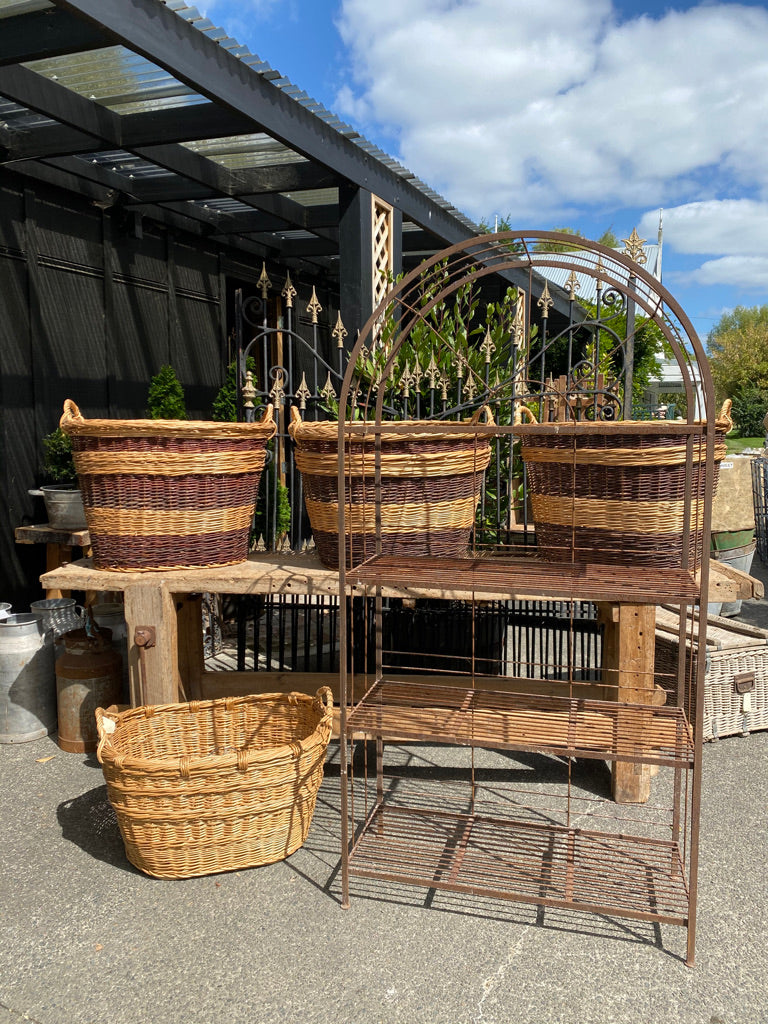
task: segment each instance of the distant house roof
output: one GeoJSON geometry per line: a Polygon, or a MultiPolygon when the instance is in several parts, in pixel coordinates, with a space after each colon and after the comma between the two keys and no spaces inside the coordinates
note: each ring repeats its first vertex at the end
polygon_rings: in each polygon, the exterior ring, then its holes
{"type": "MultiPolygon", "coordinates": [[[[661,281],[661,266],[662,246],[658,244],[643,244],[642,251],[646,259],[637,263],[646,271],[661,281]]],[[[549,281],[568,292],[570,288],[569,279],[572,268],[554,267],[549,267],[538,265],[536,270],[549,281]]],[[[594,304],[597,296],[597,281],[596,277],[586,273],[579,275],[577,271],[578,286],[575,292],[578,298],[594,304]]],[[[587,266],[594,268],[594,253],[582,254],[577,251],[571,251],[567,253],[568,261],[577,263],[582,262],[587,266]]],[[[617,247],[616,252],[625,252],[617,247]]]]}

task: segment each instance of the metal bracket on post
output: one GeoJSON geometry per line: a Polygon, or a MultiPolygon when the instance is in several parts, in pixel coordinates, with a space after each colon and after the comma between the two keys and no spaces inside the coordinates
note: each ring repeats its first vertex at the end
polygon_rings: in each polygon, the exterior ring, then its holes
{"type": "Polygon", "coordinates": [[[145,649],[156,647],[156,628],[153,626],[136,626],[134,633],[134,643],[137,647],[139,651],[139,668],[141,683],[141,703],[146,703],[146,684],[145,649]]]}

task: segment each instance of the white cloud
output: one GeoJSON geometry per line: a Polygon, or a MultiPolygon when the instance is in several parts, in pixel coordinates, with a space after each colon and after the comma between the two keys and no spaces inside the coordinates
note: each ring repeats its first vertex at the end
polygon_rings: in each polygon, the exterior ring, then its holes
{"type": "Polygon", "coordinates": [[[703,286],[730,286],[746,290],[765,290],[768,283],[768,256],[726,256],[706,261],[698,268],[689,274],[679,274],[674,276],[682,283],[690,283],[703,286]]]}
{"type": "Polygon", "coordinates": [[[339,112],[351,117],[366,113],[369,125],[397,126],[402,162],[465,211],[477,217],[502,212],[527,223],[552,223],[574,205],[602,211],[619,207],[686,206],[720,195],[768,194],[768,11],[758,7],[713,3],[654,19],[645,15],[620,24],[609,0],[552,0],[534,5],[526,0],[391,0],[385,5],[364,0],[343,0],[339,28],[354,58],[355,91],[338,95],[339,112]]]}
{"type": "MultiPolygon", "coordinates": [[[[663,211],[664,242],[678,253],[700,255],[712,254],[758,256],[768,256],[768,203],[745,199],[695,201],[663,211]]],[[[641,218],[638,228],[641,235],[649,235],[656,230],[658,211],[650,211],[641,218]]]]}

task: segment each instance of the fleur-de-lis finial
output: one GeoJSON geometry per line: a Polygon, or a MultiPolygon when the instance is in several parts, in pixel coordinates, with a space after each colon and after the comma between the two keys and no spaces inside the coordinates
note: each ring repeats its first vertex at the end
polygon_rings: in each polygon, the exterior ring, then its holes
{"type": "Polygon", "coordinates": [[[496,351],[496,347],[493,341],[489,327],[487,326],[485,335],[482,343],[480,349],[484,354],[486,364],[490,364],[492,355],[496,351]]]}
{"type": "Polygon", "coordinates": [[[435,390],[439,383],[440,377],[440,372],[434,357],[434,352],[432,352],[429,363],[424,373],[424,375],[429,382],[431,390],[435,390]]]}
{"type": "Polygon", "coordinates": [[[311,392],[307,385],[305,373],[302,373],[302,377],[300,385],[296,392],[296,396],[299,400],[299,406],[300,410],[305,410],[307,401],[311,396],[311,392]]]}
{"type": "Polygon", "coordinates": [[[287,271],[285,283],[281,292],[282,297],[285,299],[286,308],[293,308],[293,301],[297,294],[297,291],[291,280],[289,271],[288,273],[287,271]]]}
{"type": "Polygon", "coordinates": [[[312,324],[318,324],[318,314],[322,311],[322,307],[316,295],[315,285],[314,287],[313,285],[311,298],[306,310],[311,314],[311,320],[312,324]]]}
{"type": "Polygon", "coordinates": [[[545,280],[544,288],[540,297],[537,301],[537,305],[541,310],[542,319],[547,319],[548,317],[550,307],[554,304],[554,300],[551,297],[548,287],[548,282],[545,280]]]}
{"type": "Polygon", "coordinates": [[[339,311],[337,315],[337,321],[331,333],[333,337],[337,339],[337,349],[343,349],[344,345],[344,339],[348,334],[348,332],[344,326],[339,311]]]}
{"type": "Polygon", "coordinates": [[[337,396],[332,383],[330,371],[329,370],[326,383],[320,392],[320,396],[324,398],[329,403],[336,400],[337,396]]]}
{"type": "Polygon", "coordinates": [[[465,389],[466,394],[470,402],[473,400],[477,392],[478,388],[473,375],[470,375],[468,378],[465,389]]]}
{"type": "Polygon", "coordinates": [[[643,246],[646,240],[640,238],[635,227],[628,238],[622,240],[625,244],[624,254],[637,263],[641,265],[647,263],[647,256],[644,251],[643,246]]]}
{"type": "Polygon", "coordinates": [[[570,274],[566,281],[566,285],[569,290],[569,299],[573,301],[577,298],[576,293],[581,288],[581,284],[576,272],[572,269],[570,274]]]}
{"type": "Polygon", "coordinates": [[[281,368],[277,368],[273,370],[275,377],[275,381],[269,393],[275,406],[282,405],[285,395],[286,374],[281,368]]]}
{"type": "Polygon", "coordinates": [[[406,398],[410,396],[411,388],[417,384],[418,380],[415,374],[411,371],[408,363],[406,363],[403,373],[401,375],[400,384],[403,394],[406,398]]]}
{"type": "Polygon", "coordinates": [[[468,362],[461,352],[457,354],[457,377],[459,381],[463,380],[465,375],[465,369],[468,368],[468,362]]]}
{"type": "Polygon", "coordinates": [[[601,290],[604,282],[602,274],[603,275],[605,271],[605,268],[602,260],[602,256],[599,256],[596,267],[597,274],[596,275],[596,289],[601,290]]]}
{"type": "Polygon", "coordinates": [[[266,271],[265,261],[262,265],[262,270],[259,278],[257,284],[260,290],[262,299],[266,299],[268,291],[271,287],[271,282],[266,271]]]}

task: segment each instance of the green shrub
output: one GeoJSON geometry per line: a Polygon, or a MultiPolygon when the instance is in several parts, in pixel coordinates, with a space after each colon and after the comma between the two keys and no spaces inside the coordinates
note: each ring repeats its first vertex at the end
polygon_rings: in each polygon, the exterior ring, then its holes
{"type": "Polygon", "coordinates": [[[762,422],[768,410],[768,391],[764,390],[753,384],[745,384],[736,390],[732,396],[732,417],[737,431],[743,437],[751,437],[762,436],[767,432],[762,422]]]}
{"type": "Polygon", "coordinates": [[[58,427],[42,439],[44,454],[43,468],[47,481],[51,483],[68,483],[76,481],[77,477],[72,452],[72,442],[70,436],[58,427]]]}
{"type": "MultiPolygon", "coordinates": [[[[216,395],[212,407],[212,420],[217,421],[235,422],[237,418],[237,391],[238,387],[237,372],[237,362],[233,361],[228,365],[225,380],[216,395]]],[[[246,361],[246,369],[255,373],[256,367],[255,360],[249,356],[246,361]]]]}
{"type": "Polygon", "coordinates": [[[172,366],[165,364],[151,380],[148,393],[148,416],[152,419],[187,420],[187,415],[185,399],[183,388],[172,366]]]}

